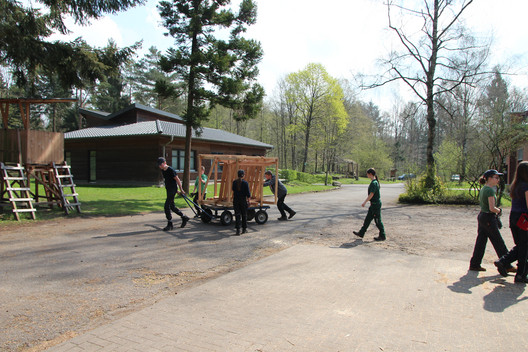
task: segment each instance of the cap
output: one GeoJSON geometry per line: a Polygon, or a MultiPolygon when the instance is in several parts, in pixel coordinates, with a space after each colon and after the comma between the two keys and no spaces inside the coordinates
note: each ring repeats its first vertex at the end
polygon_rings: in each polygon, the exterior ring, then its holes
{"type": "Polygon", "coordinates": [[[242,170],[238,170],[238,177],[241,177],[245,175],[245,174],[244,170],[240,169],[242,170]]]}
{"type": "Polygon", "coordinates": [[[497,175],[501,176],[505,174],[501,173],[498,172],[498,171],[494,169],[491,169],[484,172],[484,178],[487,178],[492,176],[497,175]]]}
{"type": "Polygon", "coordinates": [[[158,166],[159,166],[166,162],[166,159],[162,157],[159,157],[157,160],[157,162],[158,166]]]}

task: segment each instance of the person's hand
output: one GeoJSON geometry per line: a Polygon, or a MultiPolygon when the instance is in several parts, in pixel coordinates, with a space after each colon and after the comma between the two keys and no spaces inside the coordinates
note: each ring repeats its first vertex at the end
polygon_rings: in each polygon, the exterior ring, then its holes
{"type": "Polygon", "coordinates": [[[365,207],[366,203],[367,202],[363,202],[362,205],[362,207],[365,207]]]}

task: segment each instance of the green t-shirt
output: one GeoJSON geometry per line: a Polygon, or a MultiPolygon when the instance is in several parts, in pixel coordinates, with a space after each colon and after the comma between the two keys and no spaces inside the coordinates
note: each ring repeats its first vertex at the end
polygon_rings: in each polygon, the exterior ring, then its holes
{"type": "Polygon", "coordinates": [[[495,190],[491,187],[484,185],[481,189],[479,195],[479,200],[481,211],[489,213],[490,211],[488,198],[493,196],[494,197],[496,202],[496,194],[495,190]]]}
{"type": "MultiPolygon", "coordinates": [[[[202,183],[201,193],[204,194],[205,192],[205,188],[207,180],[207,174],[206,176],[205,173],[201,175],[202,183]]],[[[195,181],[195,186],[197,190],[198,188],[199,180],[198,176],[195,181]]]]}
{"type": "Polygon", "coordinates": [[[375,179],[373,180],[372,180],[368,188],[368,195],[370,195],[370,193],[374,193],[374,194],[370,201],[372,203],[379,203],[380,201],[380,187],[379,182],[375,179]]]}

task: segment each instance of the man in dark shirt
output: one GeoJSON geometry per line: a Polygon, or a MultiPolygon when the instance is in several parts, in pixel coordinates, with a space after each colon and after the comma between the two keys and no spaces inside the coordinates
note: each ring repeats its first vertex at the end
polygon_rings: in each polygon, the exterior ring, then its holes
{"type": "MultiPolygon", "coordinates": [[[[277,194],[277,206],[280,213],[281,217],[277,219],[282,221],[290,219],[297,213],[284,203],[285,198],[287,194],[287,190],[280,180],[277,180],[278,187],[277,194]],[[290,216],[286,216],[286,212],[288,212],[290,216]]],[[[275,189],[276,177],[269,170],[265,172],[265,176],[266,180],[263,184],[263,186],[269,186],[272,192],[275,193],[275,189]]]]}
{"type": "Polygon", "coordinates": [[[167,165],[165,158],[159,156],[158,161],[158,165],[161,171],[164,178],[166,191],[166,200],[164,205],[164,209],[166,217],[168,221],[167,226],[162,230],[168,231],[173,229],[172,217],[171,210],[181,217],[182,221],[181,225],[182,229],[186,224],[189,218],[182,213],[174,204],[174,199],[179,187],[182,194],[184,194],[180,179],[177,175],[176,171],[167,165]]]}

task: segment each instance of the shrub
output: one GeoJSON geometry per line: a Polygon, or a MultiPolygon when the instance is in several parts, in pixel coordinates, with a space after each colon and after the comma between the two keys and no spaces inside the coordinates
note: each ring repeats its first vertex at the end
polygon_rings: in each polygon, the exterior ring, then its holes
{"type": "Polygon", "coordinates": [[[469,205],[479,204],[472,195],[466,191],[450,191],[441,181],[438,177],[435,177],[435,182],[432,188],[425,187],[425,177],[423,176],[418,180],[409,180],[406,186],[406,192],[400,195],[399,200],[401,203],[422,204],[446,204],[469,205]]]}
{"type": "Polygon", "coordinates": [[[287,180],[288,182],[297,181],[310,184],[317,183],[324,183],[325,179],[325,174],[319,175],[314,175],[293,170],[287,169],[281,169],[279,172],[279,178],[287,180]]]}

